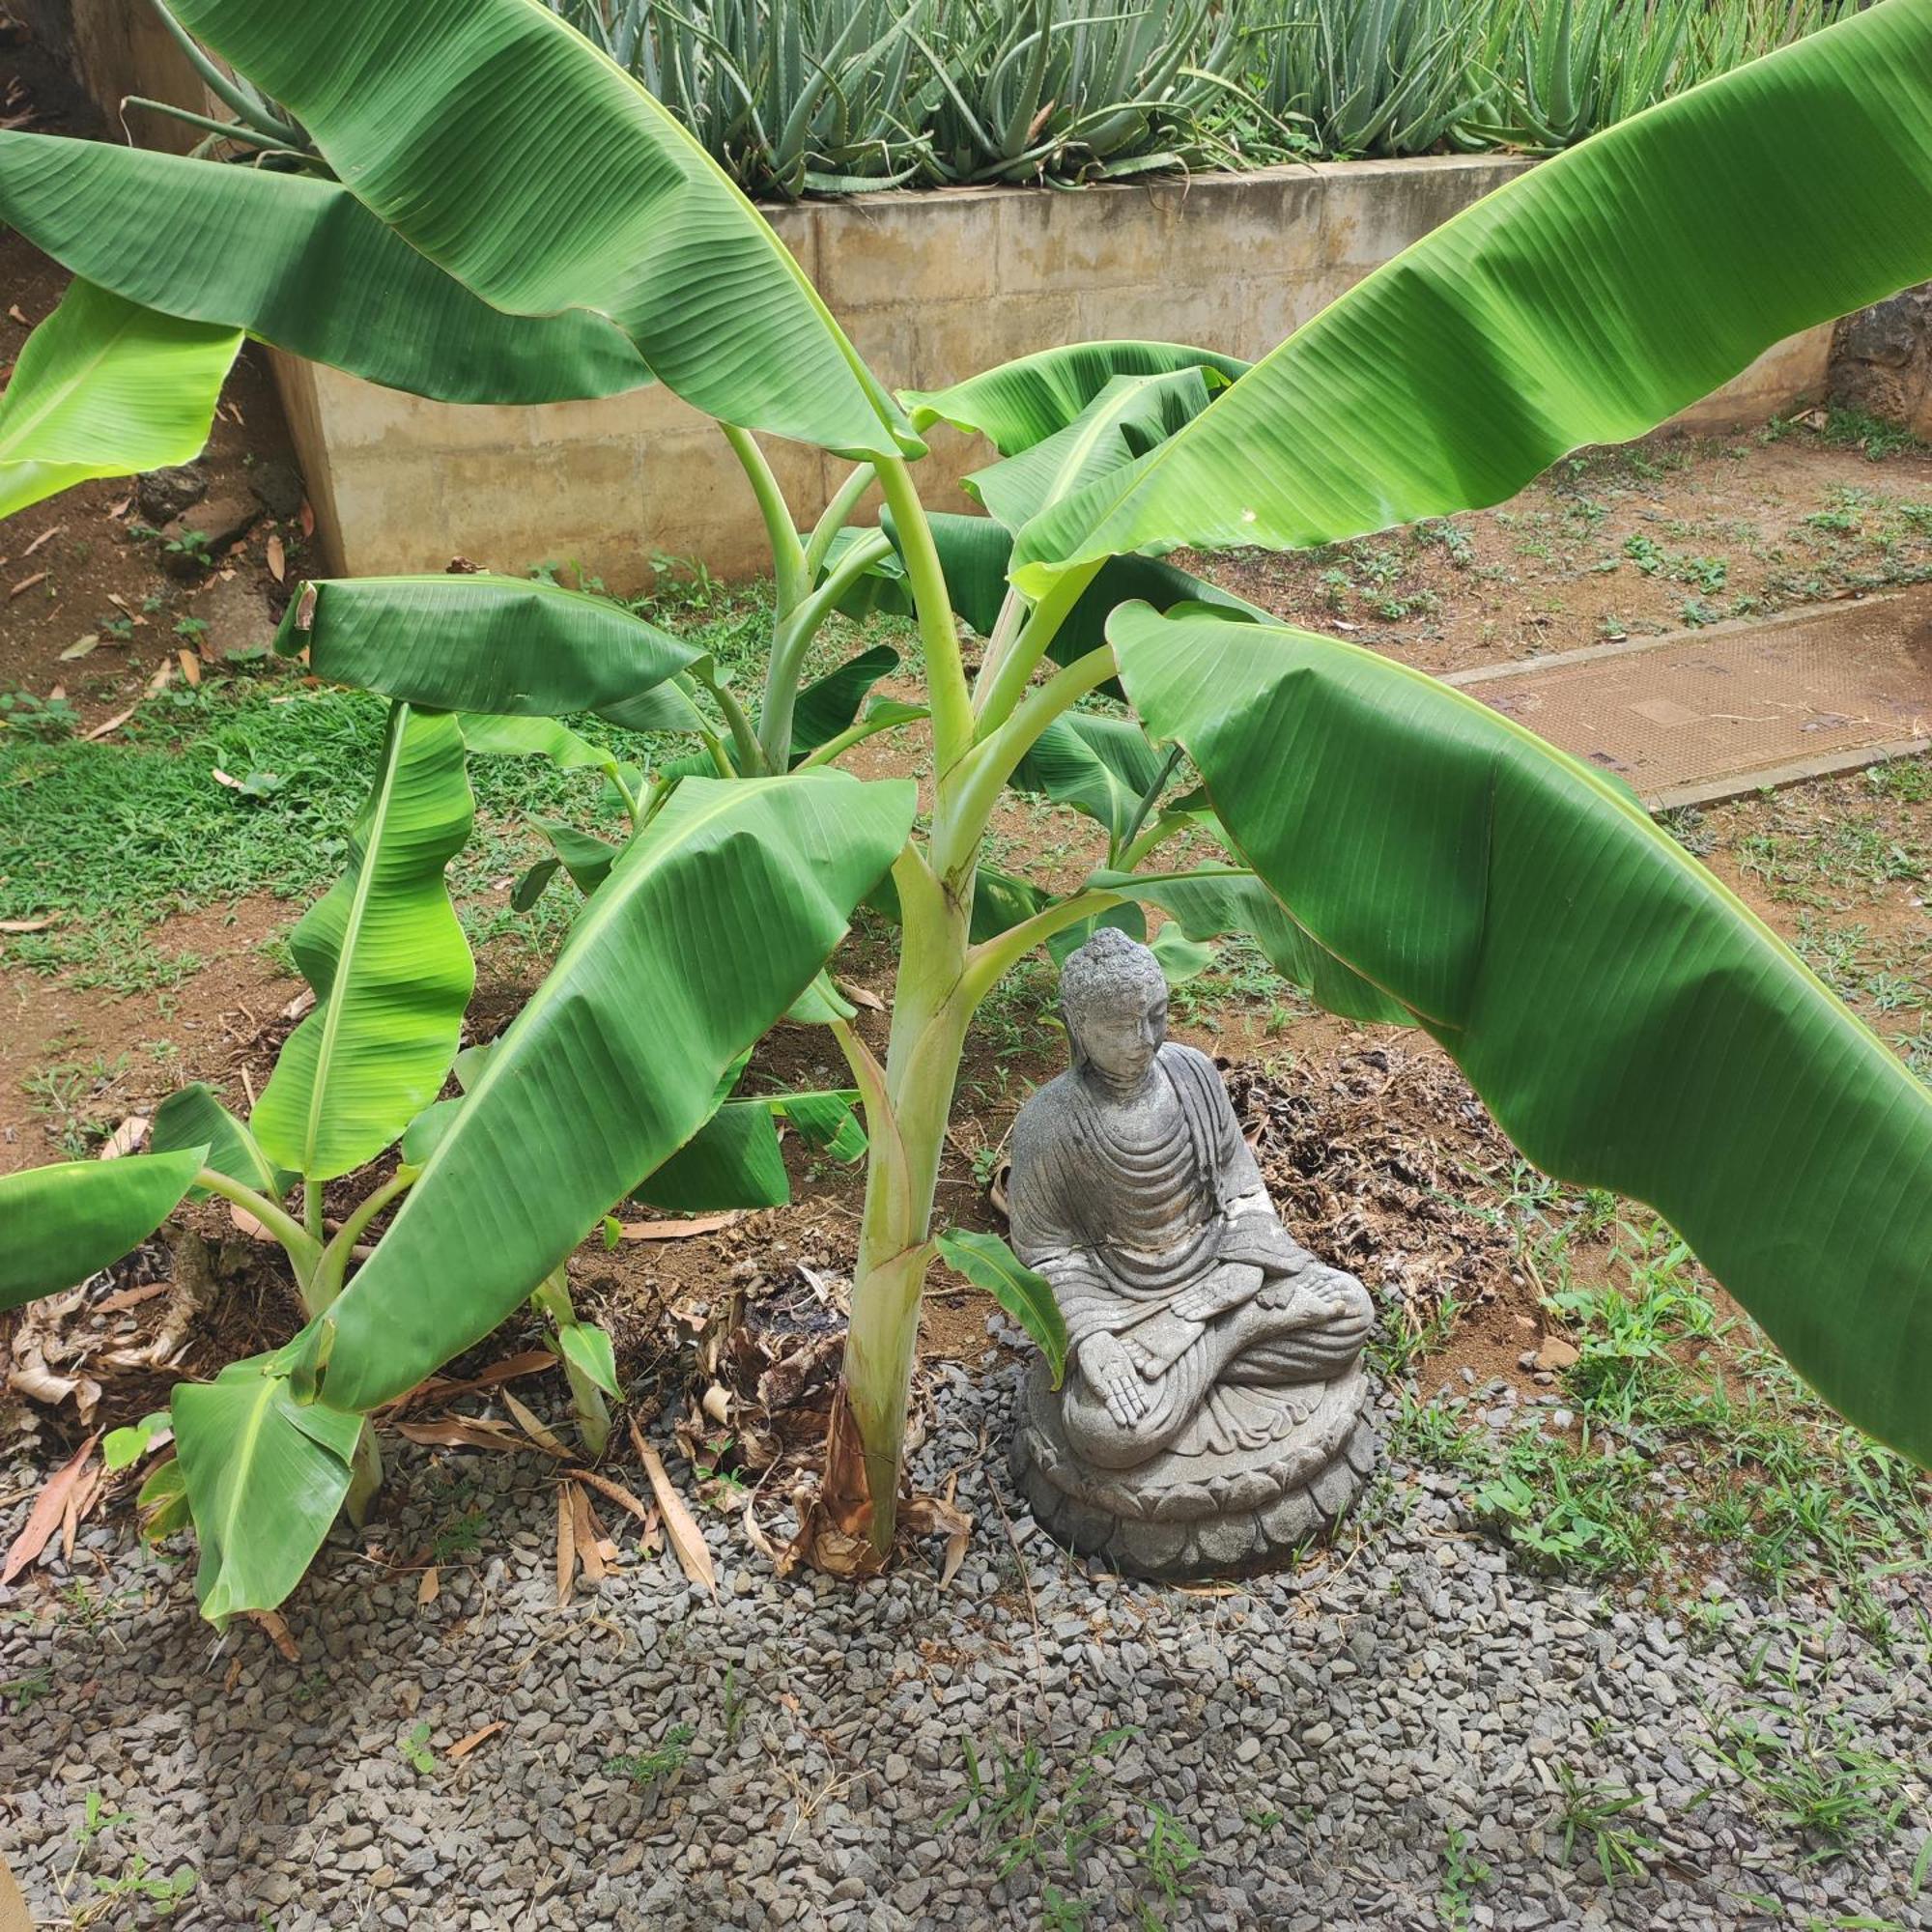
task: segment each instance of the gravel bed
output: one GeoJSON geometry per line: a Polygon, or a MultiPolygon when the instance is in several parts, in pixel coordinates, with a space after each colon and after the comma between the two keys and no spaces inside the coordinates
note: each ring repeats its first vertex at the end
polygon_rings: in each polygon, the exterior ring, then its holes
{"type": "MultiPolygon", "coordinates": [[[[1630,1928],[1932,1922],[1932,1897],[1911,1895],[1912,1863],[1925,1835],[1932,1701],[1923,1574],[1891,1580],[1904,1635],[1886,1654],[1812,1603],[1726,1600],[1731,1615],[1696,1636],[1628,1590],[1597,1592],[1536,1576],[1465,1528],[1444,1478],[1393,1468],[1366,1529],[1289,1575],[1194,1592],[1091,1577],[1037,1533],[1013,1501],[1002,1460],[1018,1371],[948,1375],[921,1465],[928,1483],[954,1469],[977,1535],[952,1584],[910,1573],[857,1588],[808,1576],[780,1581],[725,1517],[706,1525],[721,1577],[715,1605],[623,1531],[624,1573],[555,1608],[554,1490],[530,1458],[384,1447],[409,1505],[385,1533],[391,1549],[422,1548],[458,1498],[484,1513],[476,1552],[443,1565],[436,1602],[333,1546],[287,1611],[301,1662],[289,1663],[253,1626],[218,1637],[196,1617],[187,1571],[143,1552],[125,1521],[85,1529],[71,1564],[90,1600],[52,1618],[42,1581],[0,1594],[0,1684],[28,1680],[28,1708],[0,1707],[0,1845],[37,1912],[59,1925],[96,1897],[90,1879],[193,1866],[198,1881],[169,1923],[182,1927],[627,1928],[1167,1926],[1231,1932],[1449,1925],[1630,1928]],[[1906,1768],[1901,1819],[1827,1861],[1701,1744],[1730,1717],[1756,1713],[1786,1678],[1857,1747],[1906,1768]],[[1637,1801],[1613,1821],[1641,1838],[1642,1876],[1606,1886],[1587,1832],[1566,1853],[1558,1816],[1565,1778],[1637,1801]],[[61,1900],[90,1790],[132,1816],[88,1847],[61,1900]],[[1039,1802],[999,1819],[1003,1747],[1039,1802]],[[644,1760],[679,1726],[690,1726],[687,1762],[654,1775],[644,1760]],[[449,1747],[499,1719],[505,1726],[452,1763],[449,1747]],[[424,1723],[435,1763],[418,1770],[409,1746],[424,1723]]],[[[94,1923],[158,1923],[131,1895],[94,1923]]]]}

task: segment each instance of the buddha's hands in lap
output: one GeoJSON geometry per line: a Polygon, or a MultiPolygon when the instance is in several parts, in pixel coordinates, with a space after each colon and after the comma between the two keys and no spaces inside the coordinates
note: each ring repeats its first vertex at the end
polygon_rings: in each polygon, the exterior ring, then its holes
{"type": "Polygon", "coordinates": [[[1207,1322],[1242,1305],[1253,1297],[1264,1284],[1264,1269],[1256,1264],[1222,1262],[1176,1299],[1172,1312],[1189,1321],[1207,1322]]]}
{"type": "Polygon", "coordinates": [[[1103,1330],[1089,1337],[1078,1350],[1078,1367],[1088,1382],[1103,1402],[1114,1421],[1123,1428],[1129,1428],[1146,1414],[1148,1407],[1147,1386],[1121,1339],[1103,1330]]]}

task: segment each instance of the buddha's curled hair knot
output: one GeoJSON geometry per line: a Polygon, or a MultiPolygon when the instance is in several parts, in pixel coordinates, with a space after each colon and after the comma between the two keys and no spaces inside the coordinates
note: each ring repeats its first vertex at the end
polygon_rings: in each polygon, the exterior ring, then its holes
{"type": "Polygon", "coordinates": [[[1102,926],[1065,960],[1060,980],[1060,1005],[1070,1035],[1077,1038],[1084,1021],[1109,1011],[1141,1010],[1167,994],[1166,981],[1158,960],[1151,949],[1116,927],[1102,926]]]}

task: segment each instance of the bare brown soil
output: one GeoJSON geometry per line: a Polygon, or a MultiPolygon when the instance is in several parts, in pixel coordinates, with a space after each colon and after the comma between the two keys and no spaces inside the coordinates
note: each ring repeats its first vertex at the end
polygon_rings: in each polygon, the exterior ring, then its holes
{"type": "Polygon", "coordinates": [[[1899,451],[1874,463],[1856,443],[1835,443],[1805,423],[1719,437],[1664,431],[1624,449],[1578,452],[1502,506],[1308,553],[1237,552],[1188,564],[1296,625],[1348,637],[1431,672],[1444,673],[1874,590],[1932,573],[1932,525],[1897,506],[1932,504],[1932,452],[1899,451]]]}

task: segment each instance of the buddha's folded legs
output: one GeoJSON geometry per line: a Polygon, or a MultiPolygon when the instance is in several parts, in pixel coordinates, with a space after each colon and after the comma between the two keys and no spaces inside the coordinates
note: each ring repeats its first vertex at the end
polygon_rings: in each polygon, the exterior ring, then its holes
{"type": "Polygon", "coordinates": [[[1128,1424],[1118,1419],[1075,1365],[1064,1397],[1063,1417],[1071,1447],[1098,1467],[1130,1468],[1174,1445],[1218,1382],[1283,1387],[1325,1380],[1345,1371],[1357,1355],[1373,1322],[1373,1304],[1354,1278],[1314,1264],[1293,1275],[1269,1275],[1249,1301],[1206,1325],[1199,1340],[1147,1385],[1147,1410],[1128,1424]]]}
{"type": "Polygon", "coordinates": [[[1290,1385],[1326,1379],[1346,1370],[1358,1354],[1373,1325],[1375,1308],[1366,1291],[1351,1277],[1316,1263],[1293,1277],[1272,1274],[1242,1312],[1250,1339],[1221,1372],[1220,1380],[1238,1385],[1290,1385]]]}

